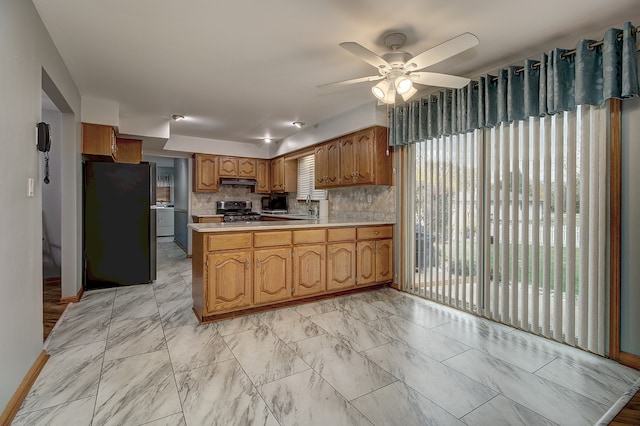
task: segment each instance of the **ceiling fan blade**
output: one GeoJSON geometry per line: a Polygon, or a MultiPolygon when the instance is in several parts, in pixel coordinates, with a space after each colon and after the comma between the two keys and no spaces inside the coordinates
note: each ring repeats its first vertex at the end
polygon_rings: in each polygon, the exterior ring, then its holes
{"type": "Polygon", "coordinates": [[[354,55],[366,62],[377,68],[386,69],[384,68],[391,69],[391,65],[381,57],[368,49],[359,44],[355,42],[344,42],[339,44],[340,46],[354,55]]]}
{"type": "Polygon", "coordinates": [[[466,86],[471,80],[468,78],[445,74],[429,72],[413,72],[408,77],[415,83],[432,86],[451,88],[459,89],[466,86]]]}
{"type": "Polygon", "coordinates": [[[409,71],[422,69],[435,64],[449,58],[473,47],[479,44],[478,38],[474,35],[470,33],[464,33],[460,35],[442,43],[434,47],[419,54],[410,60],[405,65],[405,69],[409,71]]]}
{"type": "Polygon", "coordinates": [[[336,82],[319,85],[317,86],[318,88],[335,87],[346,85],[363,82],[367,82],[380,80],[384,78],[384,76],[368,76],[359,78],[336,82]]]}

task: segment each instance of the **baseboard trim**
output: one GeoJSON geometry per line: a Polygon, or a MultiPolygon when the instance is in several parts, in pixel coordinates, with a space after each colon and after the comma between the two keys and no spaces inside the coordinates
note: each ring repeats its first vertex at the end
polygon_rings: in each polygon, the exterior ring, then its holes
{"type": "Polygon", "coordinates": [[[34,363],[25,376],[23,380],[17,389],[0,416],[0,426],[9,426],[13,420],[23,402],[41,371],[44,367],[49,357],[49,355],[43,350],[36,359],[34,363]]]}
{"type": "Polygon", "coordinates": [[[626,365],[635,369],[640,370],[640,356],[638,355],[633,354],[621,351],[619,355],[619,362],[622,364],[626,365]]]}
{"type": "Polygon", "coordinates": [[[67,304],[73,302],[79,302],[83,296],[84,288],[81,287],[77,294],[74,296],[61,297],[59,304],[67,304]]]}

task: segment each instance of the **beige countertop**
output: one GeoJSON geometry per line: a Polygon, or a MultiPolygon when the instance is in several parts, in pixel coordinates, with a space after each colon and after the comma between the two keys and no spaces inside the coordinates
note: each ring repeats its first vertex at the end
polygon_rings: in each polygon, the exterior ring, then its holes
{"type": "Polygon", "coordinates": [[[244,222],[240,223],[236,222],[208,223],[192,223],[187,226],[197,232],[203,233],[218,232],[241,231],[277,230],[286,229],[316,228],[327,227],[367,226],[388,225],[393,225],[393,222],[385,221],[366,221],[354,219],[318,219],[275,221],[266,221],[244,222]]]}

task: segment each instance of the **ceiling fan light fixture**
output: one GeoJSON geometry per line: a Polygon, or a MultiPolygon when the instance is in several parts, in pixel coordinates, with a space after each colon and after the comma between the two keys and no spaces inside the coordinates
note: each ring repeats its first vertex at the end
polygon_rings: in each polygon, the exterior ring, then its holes
{"type": "Polygon", "coordinates": [[[415,87],[411,87],[410,90],[405,93],[401,94],[401,96],[405,102],[406,101],[409,100],[416,92],[417,94],[417,90],[415,87]]]}
{"type": "Polygon", "coordinates": [[[378,83],[374,86],[373,86],[371,90],[374,96],[378,99],[386,103],[385,98],[386,98],[390,88],[390,84],[387,80],[383,80],[378,83]]]}
{"type": "Polygon", "coordinates": [[[413,84],[411,80],[405,76],[400,76],[395,79],[395,80],[394,84],[398,94],[402,95],[409,92],[413,87],[413,84]]]}
{"type": "Polygon", "coordinates": [[[267,143],[271,143],[272,139],[270,137],[266,137],[262,139],[265,141],[263,142],[267,143]]]}

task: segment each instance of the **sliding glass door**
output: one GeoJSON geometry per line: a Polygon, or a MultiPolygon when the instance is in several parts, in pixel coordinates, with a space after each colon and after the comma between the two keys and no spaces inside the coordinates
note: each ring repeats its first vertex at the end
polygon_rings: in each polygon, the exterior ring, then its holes
{"type": "Polygon", "coordinates": [[[406,253],[416,253],[404,259],[405,291],[598,353],[604,354],[605,279],[606,181],[607,171],[606,108],[579,107],[578,111],[504,124],[494,128],[427,140],[407,147],[407,177],[404,182],[405,202],[403,229],[406,253]]]}

